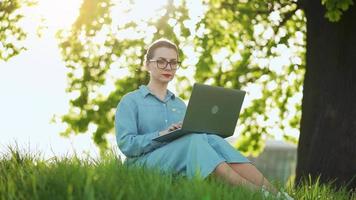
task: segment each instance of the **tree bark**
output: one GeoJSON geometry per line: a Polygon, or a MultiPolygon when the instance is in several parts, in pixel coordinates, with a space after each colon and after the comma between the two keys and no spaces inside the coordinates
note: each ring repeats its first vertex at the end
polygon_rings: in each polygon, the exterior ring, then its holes
{"type": "Polygon", "coordinates": [[[297,185],[305,177],[311,176],[314,182],[320,174],[320,182],[325,183],[332,181],[337,188],[346,184],[348,189],[356,188],[356,63],[356,6],[354,5],[345,12],[339,22],[333,23],[324,17],[325,12],[325,8],[320,1],[303,1],[303,6],[307,20],[307,34],[306,69],[303,92],[302,109],[301,129],[298,148],[296,179],[297,185]]]}

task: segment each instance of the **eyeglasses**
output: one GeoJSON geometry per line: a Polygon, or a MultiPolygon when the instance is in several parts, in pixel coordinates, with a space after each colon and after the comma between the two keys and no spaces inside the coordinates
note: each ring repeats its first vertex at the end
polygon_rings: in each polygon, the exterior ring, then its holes
{"type": "Polygon", "coordinates": [[[168,64],[169,64],[172,70],[175,70],[179,68],[181,63],[180,61],[172,60],[173,61],[169,61],[162,59],[158,59],[160,60],[149,60],[149,62],[156,62],[157,66],[157,68],[162,69],[163,69],[167,68],[168,64]]]}

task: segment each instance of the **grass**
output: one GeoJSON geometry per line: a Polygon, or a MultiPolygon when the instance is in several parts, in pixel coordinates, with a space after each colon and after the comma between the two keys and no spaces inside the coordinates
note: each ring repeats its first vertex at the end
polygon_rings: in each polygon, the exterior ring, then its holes
{"type": "MultiPolygon", "coordinates": [[[[161,199],[179,200],[184,199],[204,200],[227,199],[264,199],[262,193],[258,192],[252,192],[242,187],[234,187],[212,178],[205,180],[197,178],[189,180],[181,176],[174,176],[167,174],[161,174],[157,171],[143,168],[129,168],[122,164],[121,160],[116,156],[112,154],[100,159],[85,158],[80,159],[76,156],[60,158],[54,157],[47,160],[43,159],[39,154],[33,154],[19,151],[18,149],[9,148],[8,152],[2,154],[0,160],[0,199],[12,200],[13,199],[49,199],[53,200],[60,199],[111,199],[115,200],[124,199],[150,199],[154,200],[161,199]]],[[[279,188],[286,191],[296,199],[308,199],[312,200],[317,199],[355,199],[355,195],[349,195],[344,189],[336,191],[329,185],[323,185],[318,183],[312,184],[307,184],[298,188],[276,186],[279,188]]],[[[270,197],[266,199],[274,199],[274,197],[270,197]]]]}

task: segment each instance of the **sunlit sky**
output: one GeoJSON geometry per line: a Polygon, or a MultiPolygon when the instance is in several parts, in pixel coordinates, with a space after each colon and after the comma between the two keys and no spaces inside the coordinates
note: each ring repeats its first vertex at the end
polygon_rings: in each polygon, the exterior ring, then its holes
{"type": "MultiPolygon", "coordinates": [[[[28,37],[24,43],[28,50],[13,58],[6,62],[0,61],[0,136],[0,152],[5,152],[8,145],[13,146],[16,142],[20,148],[28,149],[33,152],[40,152],[46,157],[65,155],[73,154],[74,151],[80,154],[87,153],[93,156],[98,156],[98,150],[95,146],[89,134],[83,134],[66,138],[59,136],[59,132],[63,130],[62,124],[51,124],[50,122],[53,115],[58,115],[65,114],[68,109],[69,95],[65,93],[66,83],[66,69],[57,46],[58,42],[55,38],[56,31],[60,29],[69,29],[72,23],[78,15],[81,0],[63,0],[59,1],[45,0],[39,0],[39,4],[31,8],[27,8],[23,10],[25,17],[21,22],[21,26],[29,33],[28,37]],[[46,27],[41,30],[42,38],[36,35],[36,29],[41,23],[46,27]],[[44,19],[43,23],[40,19],[44,19]]],[[[130,16],[136,16],[138,20],[155,14],[154,10],[160,6],[166,0],[155,1],[152,8],[148,8],[149,4],[145,0],[141,0],[134,8],[130,16]]],[[[119,13],[121,12],[114,12],[112,16],[114,25],[126,20],[133,19],[119,13]]],[[[113,135],[108,138],[111,145],[115,145],[115,139],[113,135]]],[[[194,73],[189,69],[180,73],[189,74],[194,73]]],[[[258,91],[260,88],[252,88],[257,86],[251,85],[251,91],[258,91]]],[[[168,88],[174,92],[174,87],[175,81],[168,88]]],[[[254,96],[258,98],[259,93],[254,94],[254,96]]],[[[247,101],[252,98],[247,95],[247,101]]],[[[192,49],[185,49],[189,52],[192,49]]],[[[198,7],[193,5],[191,6],[194,8],[198,7]]],[[[219,60],[219,55],[215,58],[219,60]]]]}
{"type": "MultiPolygon", "coordinates": [[[[6,152],[8,145],[14,146],[16,144],[22,149],[34,152],[39,152],[45,157],[71,155],[75,152],[79,155],[88,154],[94,157],[98,156],[99,151],[93,142],[89,134],[83,134],[66,138],[60,136],[59,132],[63,130],[63,125],[50,123],[53,116],[58,115],[65,114],[68,109],[68,103],[71,96],[65,92],[66,84],[66,69],[58,47],[58,42],[55,38],[55,33],[60,29],[69,29],[71,25],[79,14],[79,10],[82,0],[63,0],[59,1],[45,0],[38,0],[38,6],[27,8],[23,8],[21,12],[26,17],[19,23],[29,35],[23,43],[28,49],[6,62],[0,61],[0,89],[1,93],[0,104],[0,152],[6,152]],[[40,26],[44,27],[40,31],[43,35],[39,38],[37,33],[40,26]]],[[[153,15],[155,10],[165,2],[165,0],[159,0],[155,4],[149,5],[144,1],[138,1],[133,10],[130,16],[135,16],[137,20],[153,15]],[[148,9],[149,6],[153,8],[148,9]]],[[[124,15],[120,15],[120,12],[113,12],[114,23],[123,22],[129,18],[124,15]]],[[[109,138],[110,145],[115,146],[115,139],[113,135],[109,138]]],[[[169,89],[174,90],[173,84],[169,89]]]]}
{"type": "Polygon", "coordinates": [[[83,152],[88,152],[93,156],[97,155],[98,151],[88,135],[82,135],[69,138],[60,137],[58,133],[62,130],[60,126],[55,124],[50,124],[50,120],[54,114],[64,114],[68,108],[69,96],[65,93],[66,83],[66,70],[59,51],[57,47],[57,42],[54,35],[57,30],[63,28],[68,28],[78,15],[81,0],[63,0],[59,1],[45,0],[39,0],[38,6],[24,9],[22,13],[26,16],[21,22],[21,26],[29,33],[28,37],[24,43],[28,50],[13,58],[6,62],[0,62],[0,89],[1,93],[0,104],[0,148],[1,152],[5,151],[8,145],[14,146],[16,142],[20,148],[42,153],[46,157],[57,155],[73,154],[74,150],[79,154],[83,152]],[[45,27],[42,31],[43,35],[40,39],[36,33],[36,29],[41,22],[42,17],[44,19],[43,24],[45,27]]]}

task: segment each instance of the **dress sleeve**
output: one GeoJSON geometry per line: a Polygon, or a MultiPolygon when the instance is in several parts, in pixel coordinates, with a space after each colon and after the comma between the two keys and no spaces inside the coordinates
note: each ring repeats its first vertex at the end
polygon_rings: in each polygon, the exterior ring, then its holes
{"type": "Polygon", "coordinates": [[[161,143],[153,140],[151,140],[159,135],[159,131],[152,132],[146,133],[138,133],[137,122],[137,108],[135,104],[131,101],[123,98],[120,102],[117,108],[115,116],[115,127],[117,143],[119,148],[123,154],[127,157],[136,157],[151,151],[155,149],[155,147],[159,146],[161,143]]]}

